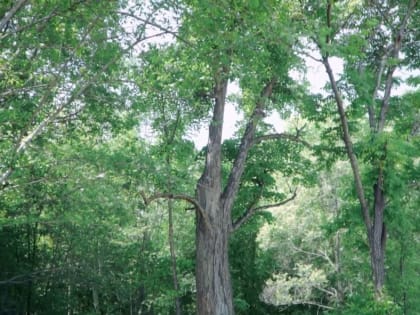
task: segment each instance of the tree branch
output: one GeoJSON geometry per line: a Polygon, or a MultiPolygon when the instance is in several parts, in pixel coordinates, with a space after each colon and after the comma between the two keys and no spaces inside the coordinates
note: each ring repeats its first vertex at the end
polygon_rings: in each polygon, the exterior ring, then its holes
{"type": "MultiPolygon", "coordinates": [[[[384,96],[382,100],[381,108],[379,118],[378,116],[377,132],[381,132],[384,127],[386,119],[386,115],[388,111],[389,107],[389,103],[393,81],[393,76],[395,71],[397,67],[396,60],[393,60],[393,65],[388,69],[386,81],[385,86],[384,96]]],[[[417,0],[411,0],[406,13],[402,22],[395,37],[391,52],[391,58],[398,59],[399,55],[405,35],[406,31],[406,27],[408,23],[408,21],[414,10],[416,5],[417,0]]]]}
{"type": "Polygon", "coordinates": [[[317,257],[325,259],[334,270],[336,269],[336,265],[335,264],[329,257],[327,253],[321,251],[315,252],[310,252],[302,249],[294,245],[293,241],[291,241],[290,244],[293,250],[294,250],[297,252],[303,253],[308,255],[317,257]]]}
{"type": "Polygon", "coordinates": [[[309,58],[315,61],[315,62],[322,63],[322,60],[313,56],[309,53],[303,50],[301,50],[300,53],[309,58]]]}
{"type": "Polygon", "coordinates": [[[254,143],[254,139],[256,130],[257,123],[264,117],[264,108],[266,100],[272,95],[273,89],[276,82],[276,78],[272,78],[266,85],[262,91],[261,95],[247,124],[246,129],[242,138],[238,153],[231,169],[227,184],[222,195],[223,207],[230,210],[233,204],[234,199],[239,188],[240,183],[240,179],[243,173],[247,156],[250,149],[254,143]]]}
{"type": "Polygon", "coordinates": [[[345,111],[342,97],[337,85],[332,69],[329,62],[328,56],[323,56],[323,63],[329,78],[335,99],[343,131],[343,139],[350,162],[352,168],[356,189],[357,194],[361,207],[363,219],[368,231],[370,231],[371,227],[371,219],[369,213],[369,208],[364,194],[364,190],[359,169],[358,164],[357,158],[354,152],[352,141],[350,135],[348,123],[345,111]]]}
{"type": "Polygon", "coordinates": [[[375,126],[376,115],[375,114],[374,106],[378,92],[379,89],[381,85],[383,73],[387,59],[387,55],[385,54],[381,59],[379,66],[379,67],[376,78],[376,82],[374,90],[373,90],[371,103],[368,107],[368,112],[369,124],[371,129],[374,130],[375,126]]]}
{"type": "Polygon", "coordinates": [[[175,38],[188,45],[192,45],[189,41],[178,35],[178,33],[160,25],[154,22],[149,19],[145,19],[134,14],[129,12],[120,11],[116,11],[116,13],[117,13],[124,16],[130,17],[143,23],[154,27],[160,30],[164,33],[170,34],[175,37],[175,38]]]}
{"type": "Polygon", "coordinates": [[[199,213],[203,218],[206,225],[209,230],[211,229],[211,226],[208,218],[203,208],[202,208],[197,200],[190,196],[181,194],[163,193],[157,193],[149,197],[147,197],[143,191],[140,191],[140,194],[146,206],[147,206],[152,202],[158,199],[165,199],[182,200],[192,204],[194,207],[199,213]]]}
{"type": "Polygon", "coordinates": [[[300,303],[292,303],[296,305],[301,304],[305,304],[314,306],[325,309],[330,310],[336,310],[334,309],[336,308],[332,307],[326,305],[320,304],[316,302],[310,301],[303,301],[300,303]]]}
{"type": "Polygon", "coordinates": [[[297,142],[302,144],[309,148],[313,148],[311,147],[313,146],[306,141],[300,138],[300,135],[301,129],[298,129],[295,135],[290,134],[286,133],[281,133],[271,134],[260,136],[255,138],[253,144],[257,144],[263,141],[271,140],[275,140],[282,139],[297,142]]]}
{"type": "Polygon", "coordinates": [[[220,179],[221,169],[221,156],[222,134],[224,118],[224,114],[227,90],[228,81],[227,77],[229,70],[227,67],[222,67],[215,76],[214,97],[214,105],[212,119],[209,128],[209,133],[207,146],[205,167],[201,176],[197,184],[198,191],[200,194],[201,189],[206,189],[211,187],[220,193],[221,187],[220,179]]]}
{"type": "Polygon", "coordinates": [[[297,195],[297,191],[296,188],[291,197],[280,202],[274,204],[270,204],[257,207],[252,207],[248,209],[245,213],[232,224],[232,232],[234,232],[238,229],[252,217],[256,212],[267,209],[281,206],[293,200],[294,200],[297,195]]]}
{"type": "MultiPolygon", "coordinates": [[[[70,97],[66,101],[61,104],[36,126],[24,137],[22,137],[16,145],[13,153],[14,161],[25,151],[27,147],[37,136],[41,134],[46,127],[52,122],[53,122],[60,113],[77,99],[95,82],[96,78],[97,77],[93,76],[89,78],[83,78],[79,81],[83,82],[80,87],[75,89],[70,97]]],[[[141,36],[125,49],[123,50],[121,54],[114,57],[99,70],[99,73],[105,72],[109,67],[122,57],[122,55],[130,50],[145,39],[141,36]]],[[[14,165],[9,165],[0,175],[0,184],[4,184],[6,180],[10,177],[14,170],[14,165]]]]}
{"type": "Polygon", "coordinates": [[[12,31],[5,33],[1,36],[0,35],[0,39],[3,39],[13,34],[15,34],[23,31],[41,23],[42,23],[38,29],[39,33],[41,30],[51,18],[57,16],[58,14],[67,12],[73,9],[77,6],[81,4],[87,0],[80,0],[71,4],[69,8],[66,10],[62,10],[60,11],[58,6],[55,6],[53,10],[46,16],[33,21],[27,24],[18,27],[12,31]]]}
{"type": "MultiPolygon", "coordinates": [[[[326,19],[327,23],[328,31],[331,32],[331,14],[332,4],[330,0],[328,0],[327,6],[326,19]]],[[[331,42],[331,38],[329,33],[327,33],[326,40],[326,45],[329,45],[331,42]]],[[[327,55],[328,57],[328,52],[327,55]]]]}
{"type": "Polygon", "coordinates": [[[11,9],[5,15],[0,21],[0,31],[1,31],[17,12],[25,5],[28,0],[18,0],[11,9]]]}

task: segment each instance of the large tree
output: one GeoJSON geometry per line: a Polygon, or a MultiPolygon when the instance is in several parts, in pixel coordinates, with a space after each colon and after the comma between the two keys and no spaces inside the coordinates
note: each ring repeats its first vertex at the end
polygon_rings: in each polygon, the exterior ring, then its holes
{"type": "Polygon", "coordinates": [[[188,1],[179,35],[180,40],[169,48],[165,63],[156,57],[158,52],[162,57],[162,51],[151,51],[152,57],[146,58],[156,69],[143,76],[149,80],[152,76],[155,80],[151,87],[164,94],[173,89],[172,95],[174,99],[184,97],[184,107],[190,112],[194,112],[194,106],[201,106],[202,110],[197,110],[196,115],[202,121],[210,110],[208,145],[204,148],[204,170],[197,182],[195,196],[166,192],[143,197],[147,203],[157,198],[183,199],[193,204],[197,212],[196,235],[196,266],[197,310],[199,314],[234,314],[228,252],[230,235],[250,218],[257,211],[285,203],[294,197],[293,191],[282,200],[272,198],[273,204],[260,206],[258,197],[234,219],[231,213],[240,187],[250,150],[264,141],[299,141],[298,135],[280,134],[265,134],[262,122],[265,115],[276,109],[280,110],[284,104],[292,98],[290,91],[293,85],[288,73],[294,59],[292,51],[293,36],[289,30],[284,32],[284,26],[289,23],[287,10],[274,1],[253,2],[240,4],[236,3],[207,1],[203,2],[188,1]],[[238,81],[243,94],[239,106],[244,113],[242,135],[230,163],[223,163],[222,134],[229,82],[238,81]],[[222,172],[226,167],[230,168],[226,173],[222,172]],[[161,75],[156,70],[164,71],[161,75]]]}

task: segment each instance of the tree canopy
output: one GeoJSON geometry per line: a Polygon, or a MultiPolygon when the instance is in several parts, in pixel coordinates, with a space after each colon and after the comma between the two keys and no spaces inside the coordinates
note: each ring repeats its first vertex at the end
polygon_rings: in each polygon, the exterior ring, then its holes
{"type": "Polygon", "coordinates": [[[211,0],[125,0],[111,1],[5,0],[0,5],[0,314],[221,314],[415,314],[420,312],[419,235],[420,173],[419,6],[416,0],[393,1],[333,0],[300,1],[280,0],[219,1],[211,0]],[[199,131],[207,133],[207,145],[199,147],[194,136],[199,131]],[[228,122],[237,121],[233,137],[226,137],[228,122]],[[227,107],[236,109],[236,117],[227,115],[227,107]],[[315,92],[313,85],[324,85],[323,89],[315,92]]]}

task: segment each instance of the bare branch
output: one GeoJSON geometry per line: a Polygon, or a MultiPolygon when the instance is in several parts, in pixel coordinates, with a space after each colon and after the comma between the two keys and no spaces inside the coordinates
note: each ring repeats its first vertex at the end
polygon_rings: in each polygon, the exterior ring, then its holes
{"type": "Polygon", "coordinates": [[[316,302],[310,301],[303,301],[300,303],[292,303],[295,304],[305,304],[315,306],[321,308],[330,310],[334,310],[336,308],[332,307],[326,305],[320,304],[316,302]]]}
{"type": "Polygon", "coordinates": [[[252,207],[247,210],[237,221],[232,224],[232,232],[234,232],[241,226],[251,218],[256,212],[272,208],[279,207],[286,204],[291,201],[294,200],[297,195],[297,190],[295,190],[292,195],[291,197],[280,202],[274,204],[270,204],[257,207],[252,207]]]}
{"type": "Polygon", "coordinates": [[[192,204],[194,207],[199,213],[203,218],[206,225],[209,230],[211,229],[211,226],[208,218],[204,210],[196,199],[190,196],[181,194],[163,193],[157,193],[149,197],[147,197],[143,191],[140,191],[140,194],[146,206],[147,206],[152,202],[158,199],[165,199],[182,200],[192,204]]]}

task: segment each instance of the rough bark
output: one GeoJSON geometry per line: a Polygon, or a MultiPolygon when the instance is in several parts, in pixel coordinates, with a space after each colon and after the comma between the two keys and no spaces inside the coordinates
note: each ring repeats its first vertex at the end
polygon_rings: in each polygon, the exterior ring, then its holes
{"type": "Polygon", "coordinates": [[[220,78],[216,80],[215,91],[215,102],[213,116],[209,129],[209,138],[204,172],[197,184],[197,199],[200,206],[205,212],[209,221],[209,226],[204,220],[204,216],[197,214],[196,237],[196,275],[197,297],[197,310],[199,315],[213,315],[218,314],[229,315],[234,314],[231,281],[229,269],[228,246],[230,227],[230,212],[221,203],[221,146],[224,111],[228,79],[220,78]]]}
{"type": "MultiPolygon", "coordinates": [[[[197,312],[201,315],[234,315],[232,289],[228,254],[229,238],[232,231],[231,210],[239,188],[240,180],[244,170],[249,150],[256,143],[265,140],[255,138],[257,124],[264,116],[264,110],[266,99],[270,97],[275,83],[274,79],[267,83],[263,89],[247,124],[246,130],[243,135],[237,156],[233,164],[226,186],[222,187],[221,161],[222,133],[224,112],[228,82],[227,77],[228,69],[222,68],[216,76],[214,92],[214,103],[213,116],[209,128],[209,137],[204,170],[196,185],[196,198],[181,194],[163,193],[157,193],[148,198],[143,192],[139,192],[146,205],[157,199],[175,199],[187,201],[193,205],[196,210],[196,277],[197,299],[197,312]]],[[[283,204],[293,199],[296,194],[294,193],[292,197],[277,204],[251,208],[246,218],[236,223],[237,227],[244,222],[256,211],[283,204]]]]}
{"type": "MultiPolygon", "coordinates": [[[[208,230],[202,222],[202,218],[198,216],[197,233],[196,237],[197,247],[196,274],[198,314],[202,315],[219,314],[225,314],[227,315],[234,314],[233,306],[231,280],[229,270],[228,247],[229,235],[230,231],[227,223],[229,214],[221,208],[221,203],[216,200],[206,209],[216,214],[212,218],[212,230],[208,230]],[[222,212],[222,215],[218,215],[217,212],[222,212]]],[[[211,199],[212,193],[207,196],[211,199]]],[[[215,199],[219,199],[214,194],[215,199]]]]}
{"type": "Polygon", "coordinates": [[[245,129],[236,159],[233,164],[226,186],[222,189],[221,166],[221,151],[223,120],[227,86],[227,80],[222,77],[227,75],[224,68],[220,79],[216,79],[215,90],[215,102],[213,116],[209,129],[209,140],[207,148],[205,169],[197,185],[197,200],[205,215],[197,215],[196,238],[196,256],[197,311],[201,315],[234,315],[231,280],[229,269],[228,247],[230,234],[232,230],[231,211],[239,186],[240,180],[244,170],[249,150],[255,142],[255,135],[257,123],[264,117],[264,107],[267,98],[271,96],[275,80],[271,80],[263,89],[245,129]]]}

